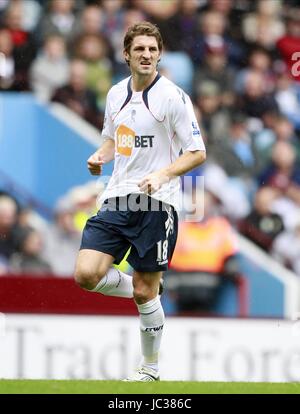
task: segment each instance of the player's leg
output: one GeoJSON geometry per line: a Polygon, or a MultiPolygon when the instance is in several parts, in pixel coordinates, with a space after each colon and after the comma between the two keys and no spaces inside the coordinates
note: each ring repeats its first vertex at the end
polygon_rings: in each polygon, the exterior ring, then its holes
{"type": "Polygon", "coordinates": [[[114,262],[119,263],[124,256],[128,249],[129,243],[117,232],[113,230],[111,225],[109,229],[99,218],[101,217],[99,214],[89,219],[84,229],[82,239],[81,245],[76,264],[75,273],[75,281],[83,288],[92,291],[104,294],[104,295],[131,298],[133,297],[133,292],[132,277],[111,266],[114,262]]]}
{"type": "Polygon", "coordinates": [[[114,257],[108,254],[94,250],[88,249],[83,249],[79,251],[76,263],[74,275],[76,283],[81,287],[87,290],[93,290],[104,277],[114,261],[114,257]]]}
{"type": "Polygon", "coordinates": [[[160,301],[160,297],[158,294],[159,284],[162,276],[162,272],[134,272],[133,277],[134,297],[140,316],[140,327],[141,349],[142,355],[141,368],[146,368],[145,372],[152,374],[154,378],[159,378],[158,365],[159,352],[163,330],[165,318],[164,312],[160,301]]]}
{"type": "Polygon", "coordinates": [[[142,356],[142,371],[138,370],[136,374],[126,380],[132,381],[152,381],[159,378],[158,367],[159,352],[165,319],[163,310],[158,293],[159,285],[162,276],[162,272],[168,269],[168,263],[171,259],[175,247],[177,235],[177,215],[173,208],[167,205],[162,205],[160,210],[154,209],[144,213],[142,231],[139,235],[138,239],[133,240],[133,245],[127,260],[135,270],[133,275],[134,297],[136,303],[140,314],[140,328],[142,356]]]}
{"type": "Polygon", "coordinates": [[[87,290],[100,293],[109,296],[113,296],[131,298],[133,297],[133,290],[132,277],[119,270],[111,266],[114,261],[114,257],[108,254],[96,251],[94,250],[84,249],[79,251],[75,271],[75,280],[79,286],[87,290]]]}

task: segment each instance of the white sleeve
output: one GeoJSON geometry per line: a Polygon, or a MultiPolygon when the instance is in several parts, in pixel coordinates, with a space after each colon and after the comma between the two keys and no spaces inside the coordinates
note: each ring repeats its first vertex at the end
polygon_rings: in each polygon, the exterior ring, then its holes
{"type": "Polygon", "coordinates": [[[110,98],[110,93],[108,92],[107,96],[105,112],[104,121],[103,123],[102,136],[104,139],[104,140],[108,138],[114,139],[114,130],[113,123],[111,115],[111,107],[110,102],[111,96],[110,98]]]}
{"type": "Polygon", "coordinates": [[[171,127],[176,135],[179,141],[182,148],[183,152],[187,151],[191,151],[200,150],[205,151],[205,146],[203,141],[198,123],[196,118],[191,100],[183,91],[177,88],[178,95],[173,95],[169,102],[169,112],[171,127]]]}

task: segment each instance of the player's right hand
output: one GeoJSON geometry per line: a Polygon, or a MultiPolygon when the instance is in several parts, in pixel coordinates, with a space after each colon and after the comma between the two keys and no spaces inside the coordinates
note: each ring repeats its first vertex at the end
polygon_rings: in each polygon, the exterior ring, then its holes
{"type": "Polygon", "coordinates": [[[87,161],[87,165],[91,175],[101,175],[102,171],[102,166],[104,163],[104,162],[100,153],[99,155],[99,152],[95,152],[95,153],[91,155],[87,161]]]}

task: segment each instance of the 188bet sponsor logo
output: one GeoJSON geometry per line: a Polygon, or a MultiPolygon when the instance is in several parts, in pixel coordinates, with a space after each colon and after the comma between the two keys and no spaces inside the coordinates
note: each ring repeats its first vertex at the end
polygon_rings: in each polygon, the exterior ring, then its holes
{"type": "Polygon", "coordinates": [[[154,135],[136,135],[134,131],[130,128],[122,124],[117,128],[116,134],[117,136],[117,152],[122,155],[127,156],[131,156],[133,148],[153,148],[153,141],[154,135]]]}

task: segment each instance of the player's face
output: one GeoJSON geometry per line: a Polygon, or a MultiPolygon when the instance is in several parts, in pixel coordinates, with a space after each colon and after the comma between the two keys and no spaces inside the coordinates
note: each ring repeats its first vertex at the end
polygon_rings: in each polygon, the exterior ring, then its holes
{"type": "Polygon", "coordinates": [[[140,75],[146,75],[151,76],[156,70],[156,69],[160,55],[156,38],[152,36],[141,35],[134,38],[129,53],[124,52],[125,59],[129,61],[130,68],[132,73],[140,75]]]}

